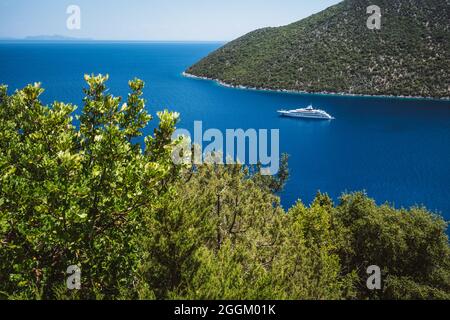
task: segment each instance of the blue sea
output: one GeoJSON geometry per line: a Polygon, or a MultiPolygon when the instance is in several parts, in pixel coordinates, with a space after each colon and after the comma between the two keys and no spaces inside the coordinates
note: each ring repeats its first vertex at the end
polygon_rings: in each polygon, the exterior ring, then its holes
{"type": "Polygon", "coordinates": [[[242,90],[223,87],[213,82],[186,78],[181,75],[186,68],[222,45],[221,43],[96,43],[0,42],[0,83],[9,84],[10,92],[29,83],[40,82],[46,90],[42,100],[48,104],[56,100],[74,103],[81,107],[84,83],[83,75],[87,73],[101,73],[110,75],[109,90],[116,95],[126,96],[128,80],[138,77],[146,82],[145,96],[149,112],[155,115],[158,110],[169,109],[181,113],[182,119],[179,127],[192,129],[194,121],[203,121],[203,128],[234,129],[280,129],[280,151],[290,154],[291,176],[285,190],[281,195],[283,205],[288,208],[299,199],[309,204],[319,189],[337,200],[342,192],[364,190],[379,203],[389,202],[397,207],[424,205],[450,220],[450,102],[444,101],[295,94],[242,90]],[[294,108],[306,106],[311,103],[324,109],[335,117],[335,121],[305,121],[278,117],[276,110],[283,108],[294,108]]]}

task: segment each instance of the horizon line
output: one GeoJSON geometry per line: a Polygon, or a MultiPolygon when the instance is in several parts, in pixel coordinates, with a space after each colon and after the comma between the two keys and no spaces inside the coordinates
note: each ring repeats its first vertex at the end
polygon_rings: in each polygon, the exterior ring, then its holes
{"type": "Polygon", "coordinates": [[[57,42],[131,42],[166,43],[227,43],[233,40],[140,40],[134,39],[130,40],[126,39],[87,39],[89,38],[83,39],[84,38],[76,39],[77,38],[71,39],[38,39],[16,38],[0,38],[1,42],[57,42]]]}
{"type": "Polygon", "coordinates": [[[40,34],[36,35],[29,35],[21,37],[0,36],[0,41],[64,41],[68,42],[73,41],[87,41],[97,41],[120,42],[228,42],[233,40],[216,39],[212,40],[200,39],[140,39],[109,39],[105,38],[101,39],[88,37],[76,37],[68,35],[54,34],[40,34]]]}

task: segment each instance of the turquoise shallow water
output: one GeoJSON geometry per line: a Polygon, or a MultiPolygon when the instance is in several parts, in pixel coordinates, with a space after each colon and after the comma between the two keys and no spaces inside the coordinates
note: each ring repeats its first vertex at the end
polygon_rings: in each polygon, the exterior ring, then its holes
{"type": "Polygon", "coordinates": [[[4,43],[0,44],[0,83],[7,83],[12,90],[40,80],[46,90],[42,100],[49,103],[56,99],[81,105],[84,73],[110,73],[109,85],[113,94],[126,95],[128,80],[137,77],[146,81],[147,87],[145,96],[148,101],[148,109],[152,113],[165,108],[180,112],[182,116],[180,127],[192,129],[194,121],[201,120],[205,129],[216,128],[223,130],[230,128],[280,129],[280,150],[290,154],[291,177],[285,190],[281,195],[284,206],[291,206],[299,197],[308,204],[318,190],[327,192],[336,200],[343,191],[365,190],[380,203],[388,201],[399,207],[423,204],[450,219],[450,101],[440,101],[308,95],[241,90],[222,87],[213,82],[184,78],[181,74],[186,68],[221,45],[217,43],[4,43]],[[319,106],[337,118],[331,122],[309,121],[281,118],[276,113],[277,109],[303,107],[310,103],[319,106]]]}

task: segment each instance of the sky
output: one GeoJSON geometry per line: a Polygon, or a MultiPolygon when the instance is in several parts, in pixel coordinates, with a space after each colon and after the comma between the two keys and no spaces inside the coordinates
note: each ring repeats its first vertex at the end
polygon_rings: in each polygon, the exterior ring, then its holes
{"type": "Polygon", "coordinates": [[[285,25],[299,20],[337,3],[342,0],[0,0],[0,38],[22,38],[27,36],[48,35],[56,34],[71,37],[90,38],[98,40],[134,40],[157,41],[229,41],[249,32],[262,27],[285,25]],[[70,15],[65,12],[70,5],[77,5],[80,9],[80,30],[69,30],[66,23],[70,15]]]}

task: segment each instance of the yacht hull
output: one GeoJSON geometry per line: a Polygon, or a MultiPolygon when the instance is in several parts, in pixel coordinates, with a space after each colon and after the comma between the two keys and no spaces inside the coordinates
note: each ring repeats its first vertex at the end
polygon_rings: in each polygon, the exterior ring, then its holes
{"type": "Polygon", "coordinates": [[[306,114],[292,113],[280,111],[281,112],[278,112],[280,116],[292,118],[308,119],[323,120],[331,120],[335,119],[333,117],[329,117],[316,115],[310,115],[306,114]]]}

